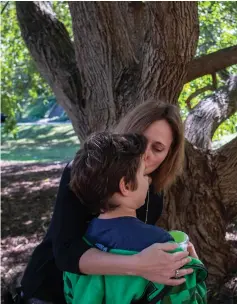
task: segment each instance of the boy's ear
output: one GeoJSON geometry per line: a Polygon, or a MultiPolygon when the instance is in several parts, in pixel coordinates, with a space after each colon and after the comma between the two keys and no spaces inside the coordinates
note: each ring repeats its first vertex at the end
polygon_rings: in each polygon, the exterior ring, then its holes
{"type": "Polygon", "coordinates": [[[119,185],[120,191],[122,195],[127,196],[130,192],[131,191],[130,186],[129,184],[125,182],[125,178],[123,177],[122,177],[119,183],[119,185]]]}

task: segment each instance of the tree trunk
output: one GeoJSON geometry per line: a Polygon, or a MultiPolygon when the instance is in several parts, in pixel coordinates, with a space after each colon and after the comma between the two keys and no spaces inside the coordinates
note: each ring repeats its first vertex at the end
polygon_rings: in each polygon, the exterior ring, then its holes
{"type": "MultiPolygon", "coordinates": [[[[160,1],[154,2],[133,2],[129,1],[111,2],[76,2],[70,1],[69,5],[72,18],[74,37],[74,45],[70,40],[65,28],[56,18],[48,2],[16,2],[17,14],[23,37],[42,75],[47,79],[53,90],[59,103],[64,107],[81,141],[91,132],[108,128],[116,123],[131,108],[151,98],[175,104],[185,82],[202,75],[203,63],[212,60],[210,67],[212,72],[230,65],[236,60],[236,48],[229,48],[225,51],[210,54],[206,61],[205,57],[192,60],[195,54],[199,32],[197,8],[197,2],[160,1]],[[224,54],[230,54],[229,58],[221,65],[217,64],[224,54]]],[[[181,229],[187,232],[209,269],[211,281],[216,282],[226,274],[231,261],[232,251],[229,252],[229,246],[225,241],[225,231],[227,222],[236,216],[236,189],[232,184],[236,175],[236,144],[232,143],[223,150],[218,151],[214,154],[196,149],[187,142],[186,147],[186,160],[184,174],[168,192],[162,222],[167,229],[181,229]],[[231,166],[227,166],[228,153],[232,153],[231,166]],[[231,194],[226,190],[231,187],[231,194]]]]}
{"type": "Polygon", "coordinates": [[[225,240],[226,228],[229,223],[237,216],[237,209],[236,205],[237,189],[236,185],[237,177],[237,138],[224,147],[214,152],[210,151],[204,151],[193,147],[190,143],[186,142],[184,172],[182,175],[166,194],[166,202],[162,216],[157,223],[171,230],[175,229],[187,232],[199,255],[208,268],[209,274],[208,280],[209,284],[214,285],[221,281],[229,272],[237,268],[237,251],[225,240]]]}

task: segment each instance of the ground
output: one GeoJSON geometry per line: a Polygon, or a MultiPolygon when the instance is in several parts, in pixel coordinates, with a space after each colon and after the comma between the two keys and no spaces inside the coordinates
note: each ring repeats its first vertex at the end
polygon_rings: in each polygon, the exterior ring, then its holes
{"type": "Polygon", "coordinates": [[[53,205],[56,197],[57,189],[62,171],[66,163],[51,163],[19,164],[11,165],[7,162],[2,162],[2,218],[1,261],[1,270],[2,292],[8,286],[16,283],[19,279],[32,251],[41,240],[48,226],[53,209],[53,205]]]}
{"type": "MultiPolygon", "coordinates": [[[[24,268],[32,251],[41,240],[47,229],[53,209],[59,182],[65,163],[56,162],[50,163],[34,163],[28,164],[3,161],[2,164],[2,232],[1,271],[2,291],[6,290],[6,286],[15,286],[20,279],[24,268]]],[[[214,292],[218,300],[211,303],[224,303],[226,304],[237,303],[237,299],[234,295],[237,290],[237,278],[232,275],[229,281],[231,288],[231,292],[223,287],[222,301],[220,301],[218,291],[214,292]]],[[[233,224],[228,228],[227,238],[237,246],[237,225],[233,224]]]]}

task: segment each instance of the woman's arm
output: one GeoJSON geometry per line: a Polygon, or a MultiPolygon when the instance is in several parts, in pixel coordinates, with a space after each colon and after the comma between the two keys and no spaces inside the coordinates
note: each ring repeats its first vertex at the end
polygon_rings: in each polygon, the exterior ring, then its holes
{"type": "Polygon", "coordinates": [[[177,246],[176,244],[167,243],[163,244],[155,244],[149,247],[137,254],[130,256],[125,256],[112,254],[105,252],[103,252],[93,248],[85,252],[80,259],[79,266],[81,272],[88,274],[98,274],[121,275],[134,275],[144,277],[150,281],[173,286],[182,284],[185,280],[183,276],[194,271],[191,269],[183,269],[179,271],[179,275],[180,279],[172,279],[175,275],[175,271],[190,261],[188,257],[189,252],[179,252],[172,254],[165,252],[174,250],[177,246]]]}
{"type": "Polygon", "coordinates": [[[66,271],[80,274],[78,263],[81,256],[91,247],[84,242],[82,238],[86,231],[89,221],[93,218],[87,209],[72,191],[69,186],[71,171],[71,164],[68,164],[65,168],[62,175],[54,209],[53,216],[50,226],[50,233],[52,236],[53,253],[57,267],[62,271],[66,271]]]}

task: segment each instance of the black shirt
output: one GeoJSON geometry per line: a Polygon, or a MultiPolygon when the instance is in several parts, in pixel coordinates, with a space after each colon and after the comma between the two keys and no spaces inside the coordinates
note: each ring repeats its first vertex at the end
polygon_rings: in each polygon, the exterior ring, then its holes
{"type": "MultiPolygon", "coordinates": [[[[79,265],[80,258],[90,247],[81,239],[87,229],[89,223],[94,217],[89,211],[86,206],[82,204],[75,194],[71,190],[69,186],[71,169],[71,162],[65,168],[62,175],[52,218],[46,235],[41,243],[37,246],[32,255],[22,279],[22,287],[26,298],[37,297],[43,300],[50,301],[57,303],[64,303],[62,273],[62,271],[66,271],[80,274],[79,265]]],[[[147,223],[154,225],[161,214],[163,207],[163,195],[153,193],[153,187],[150,187],[149,194],[149,209],[147,223]]],[[[146,203],[141,208],[137,210],[137,218],[145,222],[146,212],[146,203]]]]}

